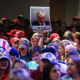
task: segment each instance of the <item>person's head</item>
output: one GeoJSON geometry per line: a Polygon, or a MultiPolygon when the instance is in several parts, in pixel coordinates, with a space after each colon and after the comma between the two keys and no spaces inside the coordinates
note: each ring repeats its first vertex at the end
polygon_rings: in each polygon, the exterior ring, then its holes
{"type": "Polygon", "coordinates": [[[75,55],[79,56],[79,53],[76,51],[69,51],[66,56],[66,62],[68,62],[70,56],[75,55]]]}
{"type": "Polygon", "coordinates": [[[46,13],[42,11],[40,11],[37,13],[37,17],[40,23],[44,23],[46,18],[46,13]]]}
{"type": "Polygon", "coordinates": [[[39,63],[40,71],[43,72],[43,68],[45,65],[49,65],[50,62],[57,62],[56,57],[53,53],[49,52],[46,52],[42,53],[40,62],[39,63]]]}
{"type": "Polygon", "coordinates": [[[32,79],[28,71],[27,71],[23,68],[16,68],[12,69],[9,73],[8,78],[8,80],[32,80],[32,79]]]}
{"type": "Polygon", "coordinates": [[[70,44],[70,41],[68,40],[62,40],[61,42],[60,40],[59,47],[59,52],[60,56],[65,55],[65,47],[70,44]]]}
{"type": "Polygon", "coordinates": [[[68,59],[68,63],[67,72],[69,76],[74,77],[75,75],[79,75],[80,77],[80,56],[77,56],[73,55],[75,56],[70,56],[69,61],[68,59]]]}
{"type": "Polygon", "coordinates": [[[74,24],[73,27],[71,29],[72,32],[75,33],[78,31],[77,26],[78,25],[75,26],[74,24]]]}
{"type": "Polygon", "coordinates": [[[52,62],[48,65],[44,66],[43,71],[43,80],[60,80],[60,74],[61,76],[60,72],[60,68],[59,64],[52,62]]]}
{"type": "Polygon", "coordinates": [[[19,44],[18,46],[19,42],[19,38],[15,37],[14,37],[10,39],[10,41],[12,45],[12,47],[13,47],[18,50],[19,48],[19,44]]]}
{"type": "Polygon", "coordinates": [[[73,34],[73,39],[77,44],[80,43],[80,32],[77,32],[73,34]]]}
{"type": "Polygon", "coordinates": [[[59,54],[60,56],[65,55],[65,50],[64,46],[60,43],[59,44],[59,54]]]}
{"type": "Polygon", "coordinates": [[[60,39],[53,39],[51,42],[55,44],[59,45],[60,39]]]}
{"type": "Polygon", "coordinates": [[[22,56],[26,56],[27,53],[29,49],[29,40],[26,38],[21,38],[19,41],[19,49],[22,56]]]}
{"type": "Polygon", "coordinates": [[[72,45],[67,45],[65,48],[65,59],[67,55],[69,53],[67,52],[74,51],[76,52],[76,47],[72,45]]]}
{"type": "Polygon", "coordinates": [[[12,65],[12,68],[10,69],[18,68],[22,68],[26,69],[26,72],[27,70],[30,74],[29,68],[25,60],[20,59],[16,59],[12,65]]]}
{"type": "Polygon", "coordinates": [[[66,31],[65,32],[63,36],[63,39],[73,41],[73,35],[72,37],[73,33],[73,32],[68,30],[66,31]]]}
{"type": "Polygon", "coordinates": [[[41,48],[39,46],[35,46],[33,47],[32,47],[30,51],[31,53],[32,58],[36,63],[40,63],[39,62],[41,55],[41,48]]]}
{"type": "Polygon", "coordinates": [[[41,74],[43,72],[43,68],[45,65],[49,65],[50,63],[50,61],[48,59],[44,58],[40,60],[39,63],[39,67],[41,74]]]}
{"type": "Polygon", "coordinates": [[[3,20],[4,29],[5,28],[7,28],[9,26],[10,22],[10,20],[6,19],[8,20],[3,20]]]}
{"type": "Polygon", "coordinates": [[[61,27],[62,21],[59,19],[57,19],[55,23],[55,27],[58,29],[61,27]]]}
{"type": "Polygon", "coordinates": [[[60,38],[59,34],[55,33],[52,33],[50,36],[50,40],[56,39],[60,39],[60,38]]]}
{"type": "Polygon", "coordinates": [[[9,71],[11,66],[11,63],[9,58],[5,56],[1,56],[0,59],[0,70],[4,70],[9,71]]]}
{"type": "Polygon", "coordinates": [[[39,41],[39,37],[38,33],[34,33],[31,38],[31,42],[32,46],[38,46],[39,41]]]}
{"type": "Polygon", "coordinates": [[[60,29],[63,33],[64,32],[67,30],[67,26],[66,23],[62,23],[60,29]]]}

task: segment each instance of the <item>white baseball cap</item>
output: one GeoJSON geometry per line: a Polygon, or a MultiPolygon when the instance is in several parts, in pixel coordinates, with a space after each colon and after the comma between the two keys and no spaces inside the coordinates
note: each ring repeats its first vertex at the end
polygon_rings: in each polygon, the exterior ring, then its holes
{"type": "Polygon", "coordinates": [[[41,59],[48,59],[51,63],[52,61],[57,62],[56,57],[55,55],[50,52],[46,52],[41,55],[41,59]]]}

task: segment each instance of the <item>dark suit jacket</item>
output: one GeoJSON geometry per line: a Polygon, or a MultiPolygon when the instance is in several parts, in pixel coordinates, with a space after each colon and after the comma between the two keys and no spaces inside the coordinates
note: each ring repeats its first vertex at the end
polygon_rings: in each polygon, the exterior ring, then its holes
{"type": "MultiPolygon", "coordinates": [[[[33,23],[32,21],[32,26],[40,26],[39,22],[38,21],[34,21],[33,23]]],[[[50,22],[49,21],[45,21],[45,25],[50,25],[50,22]]]]}

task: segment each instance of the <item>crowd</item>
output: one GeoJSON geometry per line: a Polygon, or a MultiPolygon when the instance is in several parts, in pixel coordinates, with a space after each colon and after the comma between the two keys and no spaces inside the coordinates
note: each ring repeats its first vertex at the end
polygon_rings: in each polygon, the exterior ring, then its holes
{"type": "Polygon", "coordinates": [[[76,15],[72,20],[72,22],[68,27],[66,23],[62,23],[61,20],[55,20],[57,21],[51,20],[52,32],[48,32],[44,33],[43,32],[42,30],[38,30],[35,34],[33,31],[31,27],[30,28],[30,24],[29,20],[24,18],[23,15],[19,15],[19,16],[11,21],[6,18],[2,18],[0,21],[0,80],[80,80],[80,55],[79,57],[80,51],[80,21],[78,17],[76,15]]]}

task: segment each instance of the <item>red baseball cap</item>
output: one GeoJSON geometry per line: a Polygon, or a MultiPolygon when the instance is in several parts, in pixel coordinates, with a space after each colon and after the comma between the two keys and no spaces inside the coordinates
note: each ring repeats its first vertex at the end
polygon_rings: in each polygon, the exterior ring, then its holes
{"type": "Polygon", "coordinates": [[[19,30],[15,29],[12,29],[11,31],[6,33],[8,35],[14,36],[13,35],[19,30]]]}
{"type": "Polygon", "coordinates": [[[54,33],[50,35],[50,40],[53,39],[57,39],[58,38],[59,39],[60,38],[59,34],[55,33],[54,33]]]}
{"type": "Polygon", "coordinates": [[[19,41],[19,38],[18,37],[15,37],[11,38],[10,42],[12,43],[13,42],[19,41]]]}
{"type": "Polygon", "coordinates": [[[20,30],[18,30],[15,34],[15,35],[12,36],[19,37],[25,37],[25,32],[20,30]]]}

